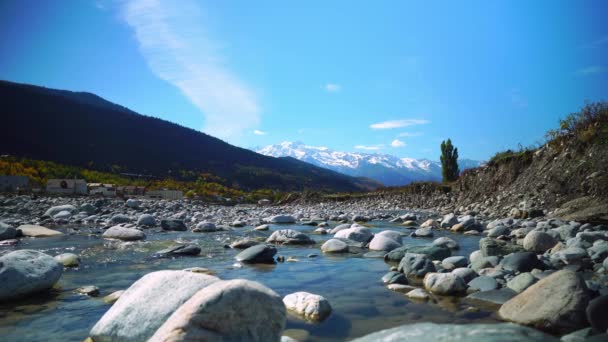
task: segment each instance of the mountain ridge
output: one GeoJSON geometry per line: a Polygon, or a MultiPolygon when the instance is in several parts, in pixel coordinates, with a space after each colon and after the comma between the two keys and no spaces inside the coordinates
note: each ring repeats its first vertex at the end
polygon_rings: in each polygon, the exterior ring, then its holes
{"type": "Polygon", "coordinates": [[[282,158],[272,158],[232,145],[204,133],[164,120],[140,114],[90,93],[68,91],[6,81],[0,81],[0,100],[2,104],[3,134],[0,134],[0,153],[42,160],[48,160],[76,166],[85,166],[104,171],[115,168],[128,172],[189,179],[201,173],[209,173],[223,178],[228,185],[242,189],[271,188],[291,191],[309,189],[332,191],[360,191],[374,186],[367,180],[350,177],[294,159],[282,158]]]}
{"type": "MultiPolygon", "coordinates": [[[[310,146],[298,141],[294,142],[284,141],[283,143],[254,148],[255,152],[274,157],[283,157],[288,156],[322,167],[352,176],[359,177],[367,177],[380,182],[387,186],[401,186],[417,181],[442,181],[441,166],[439,162],[427,159],[401,158],[389,154],[373,153],[345,152],[335,151],[325,147],[310,146]]],[[[461,171],[480,166],[483,162],[467,159],[460,159],[459,164],[461,171]]]]}

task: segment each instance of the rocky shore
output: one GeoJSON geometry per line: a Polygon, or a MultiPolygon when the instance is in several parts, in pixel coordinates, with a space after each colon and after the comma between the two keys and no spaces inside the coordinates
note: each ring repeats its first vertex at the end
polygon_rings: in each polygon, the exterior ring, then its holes
{"type": "MultiPolygon", "coordinates": [[[[104,240],[103,248],[137,249],[141,242],[171,240],[167,247],[153,252],[152,259],[203,258],[205,247],[193,240],[182,241],[170,234],[193,233],[226,250],[235,250],[232,268],[254,265],[296,264],[303,261],[288,255],[300,249],[315,249],[305,257],[313,264],[317,259],[351,255],[370,260],[384,259],[386,273],[377,284],[414,302],[431,306],[446,297],[465,303],[468,311],[488,310],[495,318],[511,323],[491,324],[460,324],[430,323],[394,322],[394,328],[359,337],[361,341],[415,341],[424,335],[427,340],[562,341],[606,340],[608,336],[608,226],[567,220],[547,215],[554,212],[515,208],[504,217],[472,208],[440,207],[414,210],[391,199],[369,198],[347,202],[332,202],[267,206],[245,205],[226,207],[185,200],[176,201],[116,200],[77,198],[37,198],[21,197],[0,197],[0,301],[5,309],[45,292],[56,291],[63,277],[79,278],[78,267],[86,267],[86,255],[54,249],[51,242],[76,236],[104,240]],[[461,253],[460,239],[478,238],[478,249],[465,254],[461,253]],[[30,249],[31,241],[42,241],[35,246],[49,244],[48,248],[30,249]],[[213,239],[221,234],[227,239],[213,239]]],[[[288,319],[298,319],[301,330],[332,318],[340,308],[330,296],[308,292],[306,287],[281,296],[272,288],[237,274],[233,279],[221,279],[209,268],[192,267],[183,269],[152,270],[120,290],[110,292],[93,284],[73,289],[82,296],[103,298],[105,313],[92,325],[87,338],[93,341],[195,341],[219,340],[284,341],[314,339],[304,333],[294,334],[285,329],[288,319]]]]}

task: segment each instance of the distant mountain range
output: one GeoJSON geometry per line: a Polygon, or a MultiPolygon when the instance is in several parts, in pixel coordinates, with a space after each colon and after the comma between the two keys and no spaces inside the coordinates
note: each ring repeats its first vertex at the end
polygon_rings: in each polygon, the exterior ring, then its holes
{"type": "Polygon", "coordinates": [[[196,180],[201,173],[209,173],[222,179],[226,186],[248,190],[264,188],[287,191],[309,189],[331,191],[356,191],[380,186],[377,182],[366,179],[359,179],[291,158],[272,158],[233,146],[212,136],[159,119],[142,115],[90,93],[59,90],[4,81],[0,81],[0,114],[2,131],[0,135],[0,155],[4,154],[49,161],[103,171],[116,171],[174,178],[180,180],[196,180]]]}
{"type": "MultiPolygon", "coordinates": [[[[282,143],[253,149],[258,153],[269,156],[278,157],[289,157],[355,177],[367,177],[380,182],[387,186],[396,186],[405,185],[415,181],[441,181],[441,163],[425,159],[401,158],[392,155],[384,154],[353,153],[334,151],[324,147],[309,146],[299,142],[284,142],[282,143]]],[[[461,158],[458,162],[461,171],[480,166],[483,162],[461,158]]]]}

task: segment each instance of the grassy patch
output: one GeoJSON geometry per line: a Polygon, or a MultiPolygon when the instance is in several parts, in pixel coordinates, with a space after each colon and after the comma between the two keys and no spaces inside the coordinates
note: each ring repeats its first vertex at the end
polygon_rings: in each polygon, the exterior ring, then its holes
{"type": "Polygon", "coordinates": [[[530,148],[521,148],[517,151],[509,150],[498,152],[489,160],[488,165],[495,166],[515,161],[519,161],[524,163],[528,163],[532,161],[534,149],[530,148]]]}
{"type": "Polygon", "coordinates": [[[560,125],[559,129],[551,130],[547,132],[546,137],[548,142],[552,147],[559,148],[563,147],[565,142],[573,143],[575,147],[584,147],[595,143],[604,144],[608,144],[608,102],[595,102],[586,104],[579,112],[570,114],[560,121],[560,125]]]}

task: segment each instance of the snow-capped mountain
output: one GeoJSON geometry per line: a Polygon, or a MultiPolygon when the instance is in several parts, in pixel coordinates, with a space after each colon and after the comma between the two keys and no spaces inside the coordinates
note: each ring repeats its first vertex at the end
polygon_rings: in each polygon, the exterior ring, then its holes
{"type": "MultiPolygon", "coordinates": [[[[424,159],[402,158],[386,154],[355,153],[334,151],[324,147],[309,146],[299,142],[282,142],[282,143],[254,149],[258,153],[269,156],[278,157],[292,157],[296,159],[352,176],[372,178],[388,186],[404,185],[416,181],[441,181],[441,166],[439,162],[424,159]]],[[[482,162],[464,159],[459,161],[460,169],[463,170],[469,168],[480,166],[482,162]]]]}

